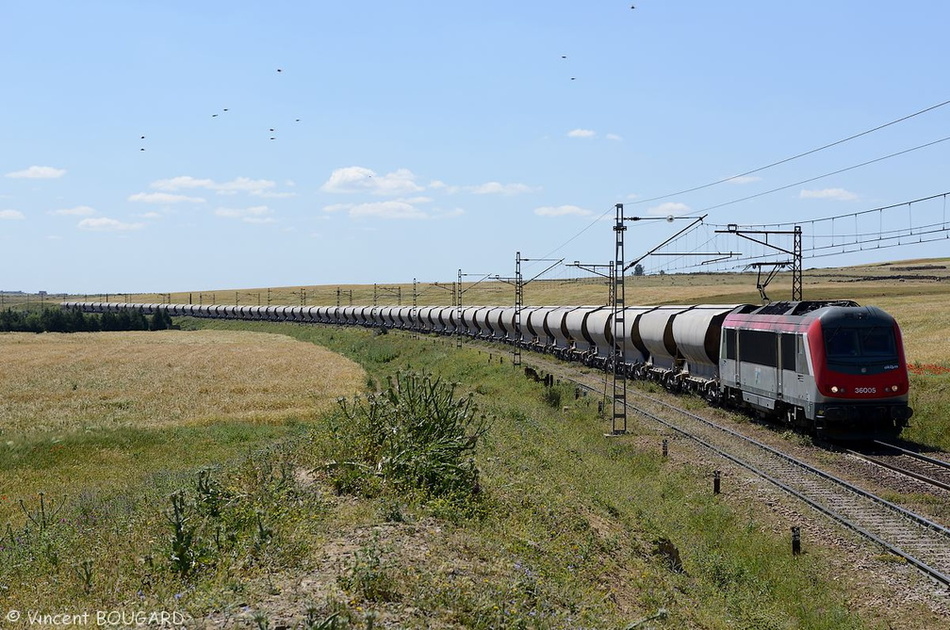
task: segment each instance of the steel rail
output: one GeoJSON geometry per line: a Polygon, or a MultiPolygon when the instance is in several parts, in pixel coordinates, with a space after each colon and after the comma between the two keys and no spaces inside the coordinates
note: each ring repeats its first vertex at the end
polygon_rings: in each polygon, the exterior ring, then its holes
{"type": "MultiPolygon", "coordinates": [[[[863,527],[846,516],[823,504],[758,467],[659,416],[628,404],[633,410],[681,434],[708,449],[746,469],[779,488],[804,502],[821,513],[901,558],[944,586],[950,586],[950,573],[935,567],[893,542],[887,540],[863,527]]],[[[803,470],[826,480],[864,499],[869,500],[901,517],[950,540],[950,530],[919,515],[905,509],[833,475],[792,457],[754,439],[705,419],[695,414],[644,394],[634,393],[642,398],[687,416],[712,428],[757,447],[803,470]]],[[[592,387],[574,380],[580,386],[596,392],[592,387]]]]}
{"type": "MultiPolygon", "coordinates": [[[[845,449],[845,452],[867,462],[942,489],[950,491],[950,484],[941,481],[891,463],[874,456],[859,452],[852,449],[845,449]]],[[[902,455],[913,457],[913,452],[905,451],[902,455]]],[[[920,461],[939,461],[928,458],[920,458],[920,461]]],[[[946,469],[950,469],[945,463],[942,467],[946,469]]],[[[902,451],[905,449],[898,449],[902,451]]]]}
{"type": "Polygon", "coordinates": [[[947,469],[950,469],[950,462],[933,458],[918,452],[906,449],[897,445],[890,443],[877,440],[873,440],[876,444],[897,450],[904,454],[936,466],[947,469]]]}

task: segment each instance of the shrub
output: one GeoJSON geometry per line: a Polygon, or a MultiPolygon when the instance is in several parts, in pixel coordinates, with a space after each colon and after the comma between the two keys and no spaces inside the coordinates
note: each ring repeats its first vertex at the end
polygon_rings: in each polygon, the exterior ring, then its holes
{"type": "Polygon", "coordinates": [[[419,490],[427,497],[468,498],[479,493],[478,471],[473,458],[477,443],[489,427],[484,416],[479,415],[471,395],[459,398],[454,395],[456,387],[429,376],[400,371],[383,392],[352,401],[341,399],[339,412],[330,419],[330,433],[336,459],[326,464],[338,492],[367,493],[381,481],[400,490],[419,490]]]}

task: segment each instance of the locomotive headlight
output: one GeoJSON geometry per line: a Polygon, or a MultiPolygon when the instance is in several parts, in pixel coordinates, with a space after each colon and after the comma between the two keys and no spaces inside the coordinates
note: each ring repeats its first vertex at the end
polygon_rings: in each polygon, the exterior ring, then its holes
{"type": "Polygon", "coordinates": [[[891,386],[888,389],[893,392],[897,392],[899,390],[900,386],[896,384],[891,386]]]}
{"type": "Polygon", "coordinates": [[[845,389],[843,387],[839,387],[835,385],[832,385],[830,389],[832,393],[844,393],[845,389]]]}

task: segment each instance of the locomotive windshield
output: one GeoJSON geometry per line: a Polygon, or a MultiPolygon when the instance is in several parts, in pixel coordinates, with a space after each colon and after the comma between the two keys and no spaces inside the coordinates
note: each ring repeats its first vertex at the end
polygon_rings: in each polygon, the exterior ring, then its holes
{"type": "Polygon", "coordinates": [[[856,359],[875,362],[884,361],[897,361],[897,345],[893,329],[885,326],[855,327],[824,327],[824,337],[826,354],[829,361],[841,361],[850,362],[856,359]]]}

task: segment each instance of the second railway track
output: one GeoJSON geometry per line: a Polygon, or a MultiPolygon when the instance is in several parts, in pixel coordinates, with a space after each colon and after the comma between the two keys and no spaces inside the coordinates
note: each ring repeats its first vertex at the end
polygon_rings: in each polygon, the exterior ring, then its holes
{"type": "Polygon", "coordinates": [[[894,472],[914,479],[934,488],[950,492],[950,462],[934,458],[893,444],[882,442],[875,442],[878,452],[869,452],[865,450],[845,449],[849,454],[860,459],[894,472]]]}
{"type": "MultiPolygon", "coordinates": [[[[681,408],[630,388],[628,392],[628,409],[698,443],[720,456],[742,467],[804,502],[819,512],[905,560],[944,587],[950,587],[950,530],[928,518],[908,510],[826,471],[761,442],[681,408]]],[[[574,370],[560,370],[552,363],[544,362],[559,372],[559,376],[600,395],[602,382],[593,376],[582,376],[574,370]]]]}

